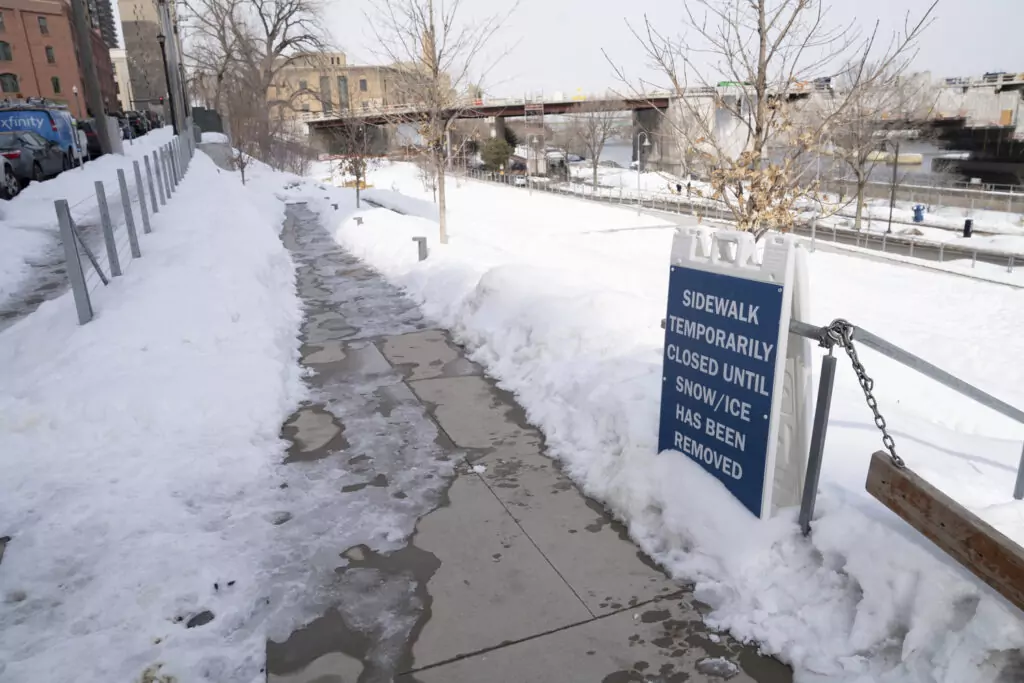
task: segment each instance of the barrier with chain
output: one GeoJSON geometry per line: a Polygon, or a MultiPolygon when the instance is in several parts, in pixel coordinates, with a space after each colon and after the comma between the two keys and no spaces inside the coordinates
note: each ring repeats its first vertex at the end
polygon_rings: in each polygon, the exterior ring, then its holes
{"type": "MultiPolygon", "coordinates": [[[[838,319],[824,327],[817,328],[796,320],[791,322],[790,332],[816,341],[828,353],[823,359],[799,520],[804,536],[809,534],[820,475],[836,365],[834,349],[839,346],[848,356],[885,448],[872,456],[865,487],[870,494],[1019,609],[1024,610],[1024,550],[1012,540],[916,474],[897,453],[895,444],[874,393],[874,383],[860,358],[855,340],[1023,424],[1024,412],[1009,405],[918,357],[842,319],[838,319]]],[[[1022,453],[1014,494],[1016,500],[1024,499],[1024,457],[1022,453]]]]}

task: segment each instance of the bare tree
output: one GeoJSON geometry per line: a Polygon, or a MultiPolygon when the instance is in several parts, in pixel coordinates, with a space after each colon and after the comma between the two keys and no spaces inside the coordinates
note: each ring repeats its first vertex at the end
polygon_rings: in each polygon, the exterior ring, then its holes
{"type": "Polygon", "coordinates": [[[619,119],[624,106],[620,103],[596,101],[598,102],[585,102],[571,108],[570,137],[576,141],[586,158],[590,160],[593,186],[598,186],[598,169],[601,155],[607,142],[617,136],[619,119]]]}
{"type": "MultiPolygon", "coordinates": [[[[507,14],[489,17],[478,22],[462,22],[460,0],[439,3],[440,7],[436,12],[434,0],[377,0],[374,4],[374,14],[368,17],[380,46],[378,55],[390,63],[392,83],[389,92],[397,101],[391,104],[407,104],[421,114],[393,116],[396,123],[418,118],[422,120],[419,130],[428,154],[439,206],[440,242],[448,242],[445,183],[448,132],[452,123],[471,101],[469,94],[479,94],[479,85],[485,74],[480,72],[478,61],[484,47],[494,36],[507,14]]],[[[490,60],[489,69],[498,61],[490,60]]]]}
{"type": "Polygon", "coordinates": [[[184,0],[193,27],[193,38],[187,42],[187,55],[194,68],[213,78],[214,107],[219,110],[224,103],[235,138],[244,128],[251,155],[275,165],[295,166],[301,146],[283,139],[288,132],[280,113],[283,108],[291,108],[295,97],[304,93],[286,92],[282,98],[278,86],[282,71],[299,60],[317,60],[327,44],[327,37],[321,28],[320,7],[317,0],[184,0]]]}
{"type": "Polygon", "coordinates": [[[374,151],[374,143],[379,132],[379,128],[357,118],[346,118],[343,124],[330,129],[332,149],[337,151],[342,157],[338,162],[337,167],[342,173],[353,178],[356,191],[356,207],[360,208],[361,187],[365,182],[367,174],[377,161],[374,151]]]}
{"type": "MultiPolygon", "coordinates": [[[[828,152],[854,175],[855,187],[855,230],[861,229],[866,187],[876,163],[886,156],[879,151],[893,134],[897,134],[911,123],[926,119],[932,113],[937,93],[926,76],[911,75],[906,76],[896,71],[881,75],[872,87],[857,89],[824,137],[828,152]]],[[[830,116],[830,108],[836,104],[833,100],[825,100],[820,116],[830,116]]]]}
{"type": "Polygon", "coordinates": [[[620,67],[617,75],[640,97],[655,89],[668,88],[674,99],[662,122],[698,152],[709,169],[713,198],[725,204],[739,228],[759,238],[772,228],[787,229],[794,221],[793,204],[817,191],[804,183],[809,154],[862,91],[877,86],[886,74],[903,71],[914,53],[917,40],[930,23],[935,3],[916,19],[906,16],[903,27],[886,42],[879,39],[877,22],[871,32],[861,33],[852,25],[832,25],[827,0],[692,0],[684,5],[684,34],[674,38],[646,19],[642,29],[630,28],[665,83],[632,82],[620,67]],[[831,97],[835,102],[826,115],[815,120],[799,114],[810,97],[831,97]],[[845,91],[826,87],[828,77],[846,84],[845,91]]]}

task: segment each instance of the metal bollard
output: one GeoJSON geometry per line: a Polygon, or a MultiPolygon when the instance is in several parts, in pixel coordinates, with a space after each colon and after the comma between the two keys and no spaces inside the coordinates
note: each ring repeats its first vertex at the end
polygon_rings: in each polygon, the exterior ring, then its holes
{"type": "MultiPolygon", "coordinates": [[[[165,188],[162,177],[158,151],[153,151],[153,165],[156,178],[156,183],[159,193],[160,205],[166,205],[165,188]]],[[[154,199],[154,206],[156,207],[156,203],[154,199]]],[[[155,212],[159,212],[156,208],[155,212]]]]}
{"type": "Polygon", "coordinates": [[[828,355],[823,357],[822,362],[816,408],[814,415],[806,476],[798,520],[803,535],[807,536],[810,531],[810,521],[813,516],[822,465],[824,448],[835,378],[836,360],[830,348],[828,355]]]}
{"type": "Polygon", "coordinates": [[[426,237],[413,237],[411,241],[417,242],[418,246],[418,260],[423,261],[427,259],[428,255],[427,242],[426,237]]]}
{"type": "Polygon", "coordinates": [[[60,235],[65,255],[66,269],[73,295],[80,326],[92,320],[94,314],[86,284],[68,204],[66,200],[58,200],[54,202],[60,229],[60,235]]]}
{"type": "Polygon", "coordinates": [[[123,169],[117,169],[117,174],[119,187],[128,235],[131,253],[133,258],[141,258],[141,252],[138,240],[131,200],[125,176],[123,169]]]}
{"type": "Polygon", "coordinates": [[[94,187],[96,192],[105,244],[109,265],[112,277],[122,276],[113,228],[106,199],[104,187],[102,181],[94,181],[94,187]]]}
{"type": "Polygon", "coordinates": [[[161,149],[161,160],[164,180],[166,193],[168,200],[170,199],[173,191],[173,183],[168,156],[167,149],[161,149]]]}
{"type": "Polygon", "coordinates": [[[142,180],[141,170],[138,160],[132,162],[137,192],[138,193],[143,224],[144,233],[148,234],[152,232],[146,202],[146,192],[142,180]]]}
{"type": "Polygon", "coordinates": [[[1008,273],[1012,273],[1014,269],[1014,255],[1011,254],[1009,258],[1008,267],[1008,273]]]}
{"type": "Polygon", "coordinates": [[[943,262],[944,260],[944,243],[940,243],[939,250],[939,262],[943,262]]]}
{"type": "Polygon", "coordinates": [[[972,253],[972,263],[971,265],[972,269],[975,268],[977,260],[977,252],[975,251],[973,252],[972,253]]]}

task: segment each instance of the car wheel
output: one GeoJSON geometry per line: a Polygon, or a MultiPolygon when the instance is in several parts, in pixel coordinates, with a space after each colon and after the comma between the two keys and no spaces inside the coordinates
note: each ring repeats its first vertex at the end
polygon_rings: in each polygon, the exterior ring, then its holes
{"type": "Polygon", "coordinates": [[[45,181],[45,174],[41,165],[37,161],[33,166],[33,180],[40,182],[45,181]]]}
{"type": "Polygon", "coordinates": [[[62,171],[67,171],[71,167],[70,156],[69,154],[64,154],[62,157],[62,171]]]}
{"type": "Polygon", "coordinates": [[[12,169],[10,168],[5,168],[4,179],[0,192],[4,199],[11,199],[19,193],[21,188],[20,184],[12,169]]]}

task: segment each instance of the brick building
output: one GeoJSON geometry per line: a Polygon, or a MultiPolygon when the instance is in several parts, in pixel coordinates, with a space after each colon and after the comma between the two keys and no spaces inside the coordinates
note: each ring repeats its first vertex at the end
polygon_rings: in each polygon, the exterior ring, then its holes
{"type": "MultiPolygon", "coordinates": [[[[72,29],[70,6],[63,0],[0,0],[0,98],[17,98],[40,97],[66,104],[73,115],[80,118],[87,117],[82,80],[82,71],[77,59],[76,46],[72,29]]],[[[99,31],[93,31],[91,43],[102,92],[109,111],[117,108],[117,100],[112,67],[107,48],[99,31]]]]}

